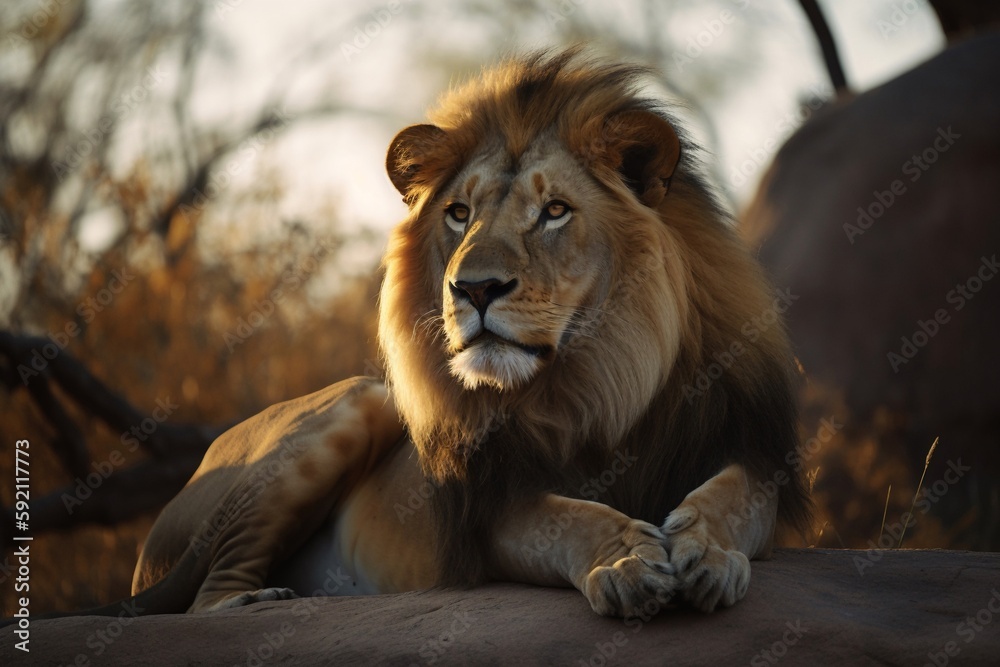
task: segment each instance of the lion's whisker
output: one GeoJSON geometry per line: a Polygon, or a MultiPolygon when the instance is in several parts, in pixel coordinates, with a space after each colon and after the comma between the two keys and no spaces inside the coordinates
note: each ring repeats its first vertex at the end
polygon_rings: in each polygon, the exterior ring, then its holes
{"type": "Polygon", "coordinates": [[[441,334],[443,327],[438,327],[437,330],[433,330],[434,325],[439,322],[443,324],[444,320],[443,315],[436,309],[431,309],[416,319],[413,326],[413,335],[415,336],[419,331],[425,334],[432,334],[436,338],[441,334]]]}

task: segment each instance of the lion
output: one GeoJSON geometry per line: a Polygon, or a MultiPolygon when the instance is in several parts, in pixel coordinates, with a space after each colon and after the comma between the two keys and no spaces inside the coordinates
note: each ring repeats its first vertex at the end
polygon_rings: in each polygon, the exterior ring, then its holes
{"type": "Polygon", "coordinates": [[[811,504],[797,471],[793,357],[783,329],[774,319],[776,296],[700,173],[693,146],[661,104],[638,93],[647,70],[634,65],[600,61],[575,49],[511,58],[445,96],[427,123],[405,128],[393,139],[387,154],[387,174],[408,205],[408,215],[393,231],[384,257],[378,333],[387,379],[355,378],[268,409],[218,437],[186,487],[163,510],[141,550],[132,590],[144,613],[201,612],[302,595],[387,593],[501,581],[577,588],[599,615],[635,617],[649,600],[684,602],[706,612],[742,600],[750,583],[750,559],[768,556],[779,524],[802,530],[811,504]]]}

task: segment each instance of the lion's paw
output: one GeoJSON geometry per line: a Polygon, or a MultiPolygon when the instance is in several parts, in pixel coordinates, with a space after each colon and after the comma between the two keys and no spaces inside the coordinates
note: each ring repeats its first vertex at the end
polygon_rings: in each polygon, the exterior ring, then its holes
{"type": "Polygon", "coordinates": [[[651,524],[636,520],[631,522],[621,536],[622,544],[608,560],[606,564],[598,565],[587,575],[583,591],[595,612],[605,616],[633,617],[650,613],[649,608],[651,601],[655,601],[658,609],[668,602],[679,587],[674,568],[669,562],[664,547],[665,537],[661,531],[651,524]]]}
{"type": "MultiPolygon", "coordinates": [[[[670,562],[676,569],[683,599],[701,611],[710,612],[720,605],[726,607],[731,606],[743,598],[747,591],[750,579],[750,563],[746,555],[736,550],[725,548],[713,533],[713,525],[701,516],[696,508],[688,506],[676,509],[666,519],[662,529],[667,536],[670,562]]],[[[715,530],[726,530],[722,527],[715,530]]]]}
{"type": "Polygon", "coordinates": [[[245,592],[223,600],[211,606],[209,611],[215,611],[246,606],[254,603],[271,601],[295,599],[299,597],[295,591],[289,588],[266,588],[258,590],[245,592]]]}

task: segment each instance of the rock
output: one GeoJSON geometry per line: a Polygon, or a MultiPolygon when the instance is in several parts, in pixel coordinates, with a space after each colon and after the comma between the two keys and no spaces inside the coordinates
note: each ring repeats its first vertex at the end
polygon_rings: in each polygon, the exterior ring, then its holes
{"type": "MultiPolygon", "coordinates": [[[[785,316],[795,351],[811,382],[841,392],[849,410],[848,429],[859,444],[868,433],[878,434],[880,463],[894,458],[911,469],[909,479],[918,479],[929,445],[937,437],[941,444],[926,479],[938,480],[959,456],[972,471],[934,510],[934,516],[950,529],[950,545],[992,551],[1000,549],[1000,389],[995,375],[1000,363],[996,332],[1000,324],[1000,206],[1000,122],[1000,32],[960,42],[887,83],[817,112],[780,150],[743,218],[746,231],[778,289],[788,289],[795,299],[785,316]]],[[[885,483],[867,490],[864,507],[881,506],[887,491],[885,483]]],[[[859,534],[871,534],[871,524],[841,515],[859,534]]],[[[843,498],[860,490],[845,485],[831,494],[843,498]]],[[[825,476],[835,472],[830,461],[822,461],[825,476]]],[[[876,531],[881,513],[872,511],[876,531]]],[[[896,478],[897,492],[905,480],[896,478]]]]}
{"type": "Polygon", "coordinates": [[[658,604],[650,603],[650,617],[626,620],[597,617],[578,591],[500,584],[464,591],[435,591],[366,597],[314,598],[260,604],[211,614],[156,616],[124,619],[81,617],[32,622],[29,655],[13,649],[18,640],[10,627],[0,631],[0,661],[8,665],[206,665],[423,664],[557,664],[579,666],[663,664],[881,664],[995,664],[1000,652],[1000,554],[948,551],[899,551],[779,550],[771,561],[753,562],[753,581],[746,599],[733,608],[706,615],[673,606],[656,615],[658,604]]]}

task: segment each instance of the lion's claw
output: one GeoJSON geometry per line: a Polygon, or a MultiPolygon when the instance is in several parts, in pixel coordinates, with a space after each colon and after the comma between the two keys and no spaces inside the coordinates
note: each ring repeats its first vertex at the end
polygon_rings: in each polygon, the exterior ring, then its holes
{"type": "Polygon", "coordinates": [[[720,605],[726,607],[731,606],[743,598],[747,591],[750,579],[750,564],[746,555],[734,549],[726,549],[713,534],[711,523],[701,517],[694,507],[680,507],[668,516],[662,529],[667,535],[670,562],[676,569],[683,599],[701,611],[710,612],[720,605]]]}
{"type": "Polygon", "coordinates": [[[622,548],[616,553],[628,553],[608,565],[596,566],[587,576],[584,592],[595,612],[607,616],[631,617],[652,615],[668,603],[679,586],[674,567],[669,561],[663,545],[664,537],[658,529],[643,522],[635,521],[624,534],[622,548]]]}
{"type": "Polygon", "coordinates": [[[292,589],[272,587],[251,591],[244,592],[234,596],[225,599],[211,606],[208,610],[212,611],[216,611],[241,607],[260,602],[295,599],[299,597],[292,589]]]}

